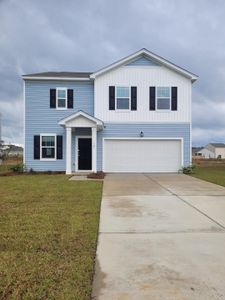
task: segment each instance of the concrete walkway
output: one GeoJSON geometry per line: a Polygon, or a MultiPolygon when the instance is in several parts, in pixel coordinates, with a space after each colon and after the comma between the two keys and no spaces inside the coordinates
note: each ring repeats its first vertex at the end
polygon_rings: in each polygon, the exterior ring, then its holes
{"type": "Polygon", "coordinates": [[[93,287],[93,299],[104,300],[195,300],[204,300],[225,299],[225,188],[187,176],[178,174],[159,175],[137,174],[115,174],[106,176],[104,184],[97,254],[93,287]]]}

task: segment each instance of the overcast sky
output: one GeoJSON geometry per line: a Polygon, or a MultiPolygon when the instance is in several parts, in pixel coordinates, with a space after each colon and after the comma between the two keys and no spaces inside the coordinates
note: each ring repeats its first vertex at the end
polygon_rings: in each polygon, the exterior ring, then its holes
{"type": "Polygon", "coordinates": [[[46,71],[94,71],[144,47],[198,75],[199,79],[193,86],[193,145],[202,145],[210,141],[225,142],[225,0],[219,0],[87,0],[0,0],[0,111],[2,115],[2,136],[5,141],[10,142],[23,143],[23,99],[21,74],[46,71]]]}

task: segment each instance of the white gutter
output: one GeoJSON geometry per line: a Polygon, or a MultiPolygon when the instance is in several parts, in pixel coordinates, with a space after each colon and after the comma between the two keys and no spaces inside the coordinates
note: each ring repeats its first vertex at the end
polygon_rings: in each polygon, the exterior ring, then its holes
{"type": "Polygon", "coordinates": [[[40,77],[42,76],[38,77],[26,76],[22,76],[23,80],[50,80],[67,81],[87,81],[92,80],[88,77],[86,78],[74,77],[40,77]]]}

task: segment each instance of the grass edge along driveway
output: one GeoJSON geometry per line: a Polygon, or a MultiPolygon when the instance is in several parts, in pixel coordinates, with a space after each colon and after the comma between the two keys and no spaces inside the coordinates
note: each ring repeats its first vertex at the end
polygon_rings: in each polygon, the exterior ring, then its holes
{"type": "Polygon", "coordinates": [[[204,166],[198,165],[195,170],[193,175],[192,173],[191,176],[207,181],[213,183],[223,186],[225,186],[225,167],[224,165],[220,165],[204,166]]]}
{"type": "Polygon", "coordinates": [[[0,177],[0,279],[0,299],[89,299],[91,294],[93,272],[99,221],[99,216],[102,188],[102,182],[92,181],[69,181],[66,175],[22,175],[10,177],[0,177]]]}

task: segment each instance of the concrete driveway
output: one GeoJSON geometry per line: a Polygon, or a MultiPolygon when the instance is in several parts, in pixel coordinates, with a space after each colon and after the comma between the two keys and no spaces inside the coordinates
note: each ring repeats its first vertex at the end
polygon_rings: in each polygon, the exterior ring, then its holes
{"type": "Polygon", "coordinates": [[[185,175],[171,174],[166,175],[132,174],[113,174],[107,175],[104,183],[99,234],[93,291],[93,299],[132,300],[150,299],[155,300],[202,300],[225,299],[225,188],[197,179],[185,175]]]}

